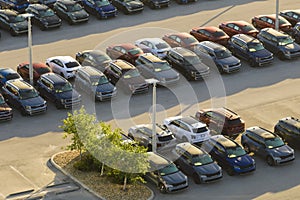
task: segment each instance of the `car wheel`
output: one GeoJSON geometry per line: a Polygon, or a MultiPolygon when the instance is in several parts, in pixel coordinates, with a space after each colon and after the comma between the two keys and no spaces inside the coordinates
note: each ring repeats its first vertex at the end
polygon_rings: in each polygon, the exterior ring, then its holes
{"type": "Polygon", "coordinates": [[[285,58],[284,54],[282,53],[284,52],[280,52],[278,53],[278,57],[280,60],[284,60],[285,58]]]}
{"type": "Polygon", "coordinates": [[[268,165],[270,166],[274,166],[274,160],[271,156],[267,156],[266,160],[268,165]]]}
{"type": "Polygon", "coordinates": [[[229,176],[233,176],[234,175],[234,171],[233,168],[229,167],[231,168],[228,168],[227,173],[229,176]]]}
{"type": "Polygon", "coordinates": [[[152,2],[150,2],[149,6],[151,9],[155,9],[156,8],[154,3],[152,2]]]}
{"type": "Polygon", "coordinates": [[[182,142],[188,142],[188,140],[184,135],[182,138],[182,142]]]}
{"type": "Polygon", "coordinates": [[[97,13],[96,15],[97,19],[102,19],[102,15],[101,17],[100,13],[97,13]]]}
{"type": "Polygon", "coordinates": [[[250,148],[248,144],[244,144],[243,146],[245,151],[247,152],[245,153],[250,153],[251,152],[250,148]]]}
{"type": "Polygon", "coordinates": [[[62,107],[62,106],[58,100],[57,99],[54,103],[57,109],[61,109],[62,107]]]}
{"type": "Polygon", "coordinates": [[[196,173],[193,174],[193,179],[196,184],[200,184],[201,182],[199,175],[196,173]]]}
{"type": "Polygon", "coordinates": [[[251,59],[250,62],[250,66],[252,67],[256,67],[256,65],[255,61],[251,59]]]}
{"type": "Polygon", "coordinates": [[[123,7],[123,11],[125,15],[128,15],[130,13],[128,9],[125,7],[123,7]]]}
{"type": "Polygon", "coordinates": [[[150,152],[152,151],[152,145],[150,144],[148,144],[147,151],[150,152]]]}
{"type": "Polygon", "coordinates": [[[166,193],[167,191],[165,185],[161,183],[160,185],[159,183],[159,191],[162,193],[166,193]]]}
{"type": "Polygon", "coordinates": [[[17,33],[12,29],[10,29],[10,34],[13,36],[17,36],[17,33]]]}
{"type": "Polygon", "coordinates": [[[64,78],[66,77],[64,75],[61,71],[60,75],[64,78]]]}
{"type": "Polygon", "coordinates": [[[217,65],[218,71],[221,73],[219,74],[224,74],[224,71],[222,67],[223,66],[217,65]]]}
{"type": "Polygon", "coordinates": [[[24,108],[22,107],[20,107],[20,111],[22,116],[26,116],[27,114],[24,108]]]}

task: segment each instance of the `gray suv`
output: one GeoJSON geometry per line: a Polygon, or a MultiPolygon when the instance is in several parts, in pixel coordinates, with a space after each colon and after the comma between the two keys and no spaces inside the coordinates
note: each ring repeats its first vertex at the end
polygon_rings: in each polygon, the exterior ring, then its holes
{"type": "Polygon", "coordinates": [[[210,41],[205,41],[201,42],[195,47],[194,51],[205,64],[209,66],[214,65],[216,66],[220,73],[229,73],[239,71],[241,67],[241,63],[239,59],[238,59],[234,56],[232,54],[228,49],[221,45],[210,41]]]}

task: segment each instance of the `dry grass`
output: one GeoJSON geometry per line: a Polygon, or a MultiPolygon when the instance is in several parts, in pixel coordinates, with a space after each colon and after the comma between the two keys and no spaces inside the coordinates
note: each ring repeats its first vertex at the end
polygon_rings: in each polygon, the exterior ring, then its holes
{"type": "Polygon", "coordinates": [[[79,152],[75,151],[70,151],[57,154],[54,158],[54,162],[63,168],[67,172],[79,180],[95,192],[107,200],[144,200],[148,199],[151,195],[150,191],[145,185],[141,184],[134,184],[136,185],[128,184],[127,186],[127,190],[125,191],[122,190],[122,185],[114,183],[110,177],[104,176],[100,176],[100,172],[95,171],[87,172],[80,171],[74,168],[73,165],[76,161],[80,159],[79,152]]]}

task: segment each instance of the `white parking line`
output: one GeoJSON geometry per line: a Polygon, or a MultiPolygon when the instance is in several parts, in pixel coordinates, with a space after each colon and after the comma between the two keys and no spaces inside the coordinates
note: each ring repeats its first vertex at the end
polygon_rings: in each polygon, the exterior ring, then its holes
{"type": "Polygon", "coordinates": [[[17,173],[29,183],[33,186],[35,187],[33,188],[40,188],[36,185],[25,176],[19,171],[14,167],[10,165],[10,168],[17,173]]]}

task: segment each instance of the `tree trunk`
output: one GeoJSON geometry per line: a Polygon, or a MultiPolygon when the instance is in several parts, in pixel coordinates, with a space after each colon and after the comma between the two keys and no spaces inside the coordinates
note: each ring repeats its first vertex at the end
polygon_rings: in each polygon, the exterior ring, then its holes
{"type": "Polygon", "coordinates": [[[125,174],[124,180],[123,189],[125,192],[126,188],[127,180],[127,176],[125,174]]]}
{"type": "Polygon", "coordinates": [[[104,171],[104,163],[102,163],[101,169],[100,176],[102,176],[104,171]]]}

